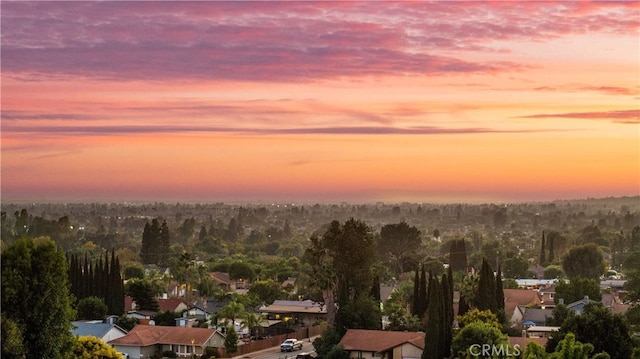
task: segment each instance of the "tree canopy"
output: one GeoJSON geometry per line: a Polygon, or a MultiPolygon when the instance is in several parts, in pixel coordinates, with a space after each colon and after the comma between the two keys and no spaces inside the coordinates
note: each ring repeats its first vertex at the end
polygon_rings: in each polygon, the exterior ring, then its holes
{"type": "Polygon", "coordinates": [[[580,315],[569,316],[562,324],[558,333],[550,338],[546,345],[547,352],[553,352],[560,342],[571,333],[575,336],[575,340],[592,345],[594,353],[606,352],[613,358],[627,358],[631,357],[632,349],[632,341],[629,332],[628,324],[621,315],[613,314],[605,307],[599,303],[595,304],[591,303],[584,306],[584,312],[580,315]]]}
{"type": "MultiPolygon", "coordinates": [[[[29,358],[65,358],[71,341],[71,321],[75,319],[75,314],[71,306],[71,299],[67,274],[67,263],[65,255],[57,250],[53,241],[46,238],[32,239],[22,238],[3,251],[1,256],[2,318],[11,328],[13,335],[18,329],[22,344],[22,354],[29,358]]],[[[8,356],[3,345],[3,357],[8,356]]]]}
{"type": "Polygon", "coordinates": [[[586,278],[595,280],[599,280],[600,276],[605,272],[605,264],[602,252],[597,246],[596,244],[590,243],[584,245],[572,247],[566,255],[562,259],[562,267],[565,273],[570,280],[577,278],[586,278]]]}
{"type": "Polygon", "coordinates": [[[420,231],[416,227],[408,225],[404,220],[403,222],[384,225],[381,229],[377,249],[384,258],[392,258],[394,262],[396,275],[404,274],[404,263],[407,256],[411,254],[415,254],[421,243],[420,231]]]}

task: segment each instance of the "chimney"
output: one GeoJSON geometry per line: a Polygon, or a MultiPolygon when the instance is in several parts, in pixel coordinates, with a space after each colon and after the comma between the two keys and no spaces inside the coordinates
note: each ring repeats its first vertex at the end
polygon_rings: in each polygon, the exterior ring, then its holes
{"type": "Polygon", "coordinates": [[[563,298],[559,298],[558,303],[560,305],[564,305],[564,300],[563,298]]]}
{"type": "Polygon", "coordinates": [[[586,295],[585,294],[583,301],[586,305],[587,304],[589,303],[589,297],[586,295]]]}

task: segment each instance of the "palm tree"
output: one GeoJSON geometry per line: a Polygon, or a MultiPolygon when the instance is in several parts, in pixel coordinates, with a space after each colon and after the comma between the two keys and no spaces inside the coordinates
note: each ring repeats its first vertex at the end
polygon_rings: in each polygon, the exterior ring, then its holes
{"type": "Polygon", "coordinates": [[[245,311],[244,304],[233,301],[226,306],[220,309],[218,313],[221,318],[232,320],[232,324],[235,328],[235,319],[241,317],[245,311]]]}
{"type": "Polygon", "coordinates": [[[266,317],[261,314],[256,313],[252,312],[245,312],[242,317],[243,321],[242,328],[248,328],[250,333],[250,337],[254,336],[253,335],[253,329],[263,323],[268,323],[266,317]]]}
{"type": "Polygon", "coordinates": [[[334,326],[335,322],[336,310],[334,292],[337,281],[337,276],[331,266],[324,262],[320,267],[315,270],[312,282],[313,285],[321,289],[325,307],[326,307],[327,317],[327,321],[330,326],[334,326]]]}

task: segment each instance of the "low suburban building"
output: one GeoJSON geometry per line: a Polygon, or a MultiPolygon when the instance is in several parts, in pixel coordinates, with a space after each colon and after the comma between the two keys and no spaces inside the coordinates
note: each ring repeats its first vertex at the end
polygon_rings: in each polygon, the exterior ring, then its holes
{"type": "Polygon", "coordinates": [[[72,322],[73,326],[72,333],[75,336],[92,336],[100,339],[106,342],[125,336],[127,331],[115,324],[98,320],[94,320],[92,321],[76,321],[72,322]]]}
{"type": "Polygon", "coordinates": [[[187,305],[182,298],[160,298],[156,301],[158,301],[159,311],[167,312],[167,311],[180,313],[188,309],[187,305]]]}
{"type": "Polygon", "coordinates": [[[292,320],[297,324],[305,326],[310,326],[318,321],[325,320],[327,312],[324,306],[310,300],[299,301],[281,300],[277,300],[268,306],[264,306],[259,309],[259,312],[265,314],[269,320],[279,320],[285,322],[292,320]]]}
{"type": "Polygon", "coordinates": [[[517,306],[516,310],[522,314],[519,314],[522,318],[521,326],[542,326],[546,325],[547,320],[553,316],[553,310],[549,308],[544,309],[522,306],[517,306]]]}
{"type": "Polygon", "coordinates": [[[214,329],[202,328],[143,325],[138,324],[127,335],[107,342],[118,351],[129,355],[130,359],[148,358],[157,353],[167,351],[172,351],[176,353],[179,358],[190,357],[194,355],[202,355],[206,347],[220,347],[224,345],[224,336],[214,329]]]}
{"type": "Polygon", "coordinates": [[[345,351],[349,352],[349,358],[366,359],[415,359],[420,358],[424,349],[425,339],[425,332],[408,332],[354,329],[349,329],[340,342],[345,351]]]}
{"type": "Polygon", "coordinates": [[[506,316],[509,318],[512,326],[516,327],[521,325],[523,321],[523,308],[540,306],[541,298],[536,290],[526,289],[503,289],[505,302],[504,308],[506,316]]]}

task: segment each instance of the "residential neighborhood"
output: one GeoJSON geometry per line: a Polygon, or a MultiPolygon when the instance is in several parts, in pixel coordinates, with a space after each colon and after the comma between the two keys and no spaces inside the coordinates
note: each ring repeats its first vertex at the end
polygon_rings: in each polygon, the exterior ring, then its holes
{"type": "MultiPolygon", "coordinates": [[[[470,355],[480,332],[500,345],[500,350],[528,349],[553,354],[573,339],[572,345],[593,344],[594,352],[624,358],[635,350],[639,329],[637,277],[634,261],[640,239],[640,227],[626,232],[620,220],[621,232],[606,232],[591,224],[599,211],[589,212],[591,217],[573,217],[574,207],[563,208],[567,221],[573,220],[577,236],[584,244],[567,242],[571,233],[540,228],[554,223],[558,206],[540,206],[536,209],[547,215],[527,215],[529,207],[507,208],[497,206],[425,208],[409,205],[355,208],[363,219],[352,219],[349,207],[315,207],[304,211],[235,207],[192,207],[193,219],[170,220],[170,207],[159,217],[113,217],[114,237],[109,241],[87,231],[89,219],[76,214],[83,225],[72,224],[71,220],[49,220],[18,209],[3,228],[14,238],[2,249],[4,267],[23,265],[15,251],[45,246],[53,252],[49,258],[61,257],[59,269],[40,273],[37,277],[56,275],[69,286],[58,287],[58,318],[68,318],[67,337],[56,340],[72,340],[78,353],[98,343],[126,358],[216,357],[223,358],[250,356],[271,349],[277,351],[286,338],[306,343],[302,354],[322,359],[335,355],[354,358],[446,358],[470,355]],[[597,323],[608,323],[619,333],[605,341],[582,328],[599,328],[597,323]],[[458,222],[484,219],[484,232],[459,227],[458,222]],[[208,212],[231,216],[227,220],[205,224],[208,212]],[[304,232],[323,215],[327,221],[316,234],[304,232]],[[123,234],[135,232],[137,247],[126,248],[123,234]],[[159,256],[154,250],[169,239],[169,255],[159,256]],[[442,225],[436,232],[424,228],[424,220],[432,220],[442,225]],[[51,238],[33,239],[27,235],[46,230],[53,234],[51,238]],[[105,250],[107,243],[121,243],[124,248],[105,250]],[[377,219],[379,211],[387,211],[388,223],[377,219]],[[510,215],[515,223],[508,227],[503,216],[510,215]],[[77,234],[76,244],[64,242],[77,234]],[[594,245],[608,240],[610,247],[594,245]],[[533,234],[524,238],[520,228],[533,234]],[[69,245],[65,253],[56,248],[69,245]]],[[[44,336],[60,331],[28,326],[44,336]]],[[[8,320],[19,322],[33,314],[12,317],[6,312],[8,320]]],[[[18,303],[8,289],[5,303],[18,303]]],[[[16,278],[5,277],[3,285],[9,286],[16,278]]],[[[148,210],[134,207],[131,214],[148,210]]],[[[35,288],[44,282],[28,282],[35,288]]],[[[606,223],[618,223],[609,217],[606,223]]]]}

